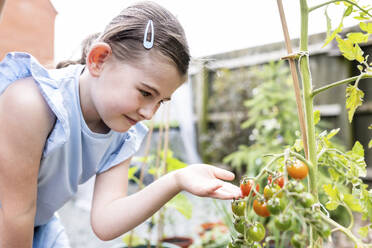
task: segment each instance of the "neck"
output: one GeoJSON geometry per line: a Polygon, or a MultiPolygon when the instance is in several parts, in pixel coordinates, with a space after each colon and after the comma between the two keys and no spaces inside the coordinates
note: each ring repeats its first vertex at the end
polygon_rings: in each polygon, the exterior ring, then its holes
{"type": "Polygon", "coordinates": [[[82,111],[83,117],[87,125],[91,131],[99,133],[107,133],[110,129],[104,124],[97,111],[94,103],[92,100],[90,88],[90,84],[95,83],[95,78],[91,77],[88,70],[86,68],[81,75],[79,79],[79,90],[80,106],[82,111]]]}

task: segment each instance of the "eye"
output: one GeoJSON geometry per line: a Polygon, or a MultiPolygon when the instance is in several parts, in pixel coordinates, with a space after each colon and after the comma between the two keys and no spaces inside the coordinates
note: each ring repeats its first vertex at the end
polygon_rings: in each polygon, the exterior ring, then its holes
{"type": "Polygon", "coordinates": [[[151,93],[143,90],[139,90],[142,95],[142,96],[147,97],[153,95],[151,93]]]}

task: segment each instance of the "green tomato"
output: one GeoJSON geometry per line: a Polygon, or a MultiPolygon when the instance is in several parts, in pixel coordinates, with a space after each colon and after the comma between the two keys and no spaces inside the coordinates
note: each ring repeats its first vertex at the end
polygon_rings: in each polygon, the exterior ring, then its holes
{"type": "Polygon", "coordinates": [[[244,234],[244,228],[245,222],[244,218],[238,218],[240,219],[236,219],[234,223],[234,227],[236,231],[242,234],[244,234]]]}
{"type": "Polygon", "coordinates": [[[269,199],[273,196],[274,192],[271,186],[267,185],[264,187],[264,195],[265,199],[269,199]]]}
{"type": "Polygon", "coordinates": [[[300,193],[304,192],[305,188],[306,187],[302,184],[304,183],[298,182],[297,182],[294,187],[294,191],[298,193],[300,193]]]}
{"type": "Polygon", "coordinates": [[[303,235],[299,234],[294,234],[291,239],[291,245],[295,248],[304,248],[305,246],[305,240],[303,235]]]}
{"type": "Polygon", "coordinates": [[[285,231],[289,229],[292,223],[291,216],[288,214],[281,214],[275,218],[274,223],[277,228],[281,231],[285,231]]]}
{"type": "Polygon", "coordinates": [[[235,215],[240,216],[244,216],[244,211],[246,204],[247,203],[243,200],[235,200],[233,201],[232,201],[231,205],[232,211],[235,215]]]}
{"type": "Polygon", "coordinates": [[[313,205],[315,201],[314,198],[312,194],[308,192],[304,192],[300,194],[300,203],[303,207],[308,208],[309,208],[313,205]]]}
{"type": "Polygon", "coordinates": [[[255,242],[249,247],[254,248],[262,248],[261,244],[257,242],[255,242]]]}
{"type": "Polygon", "coordinates": [[[240,248],[241,246],[240,245],[235,243],[232,241],[230,243],[229,241],[228,248],[240,248]]]}
{"type": "Polygon", "coordinates": [[[268,209],[271,214],[276,215],[283,211],[285,207],[285,203],[281,198],[275,197],[268,200],[267,205],[268,209]]]}
{"type": "Polygon", "coordinates": [[[248,228],[248,232],[247,234],[249,239],[253,241],[258,241],[258,242],[264,239],[266,232],[265,228],[264,227],[261,223],[258,222],[252,225],[248,228]]]}
{"type": "Polygon", "coordinates": [[[318,234],[324,239],[328,238],[331,234],[331,230],[329,226],[327,224],[321,223],[317,223],[316,227],[317,231],[318,234]]]}
{"type": "Polygon", "coordinates": [[[304,187],[303,183],[296,181],[290,181],[287,186],[289,191],[292,192],[301,193],[305,191],[305,185],[304,187]]]}

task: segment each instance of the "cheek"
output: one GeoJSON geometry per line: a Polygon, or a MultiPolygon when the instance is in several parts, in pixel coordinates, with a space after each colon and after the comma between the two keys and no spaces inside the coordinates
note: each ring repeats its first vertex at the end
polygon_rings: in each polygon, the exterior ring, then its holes
{"type": "Polygon", "coordinates": [[[141,100],[142,100],[141,96],[134,91],[128,91],[124,93],[126,94],[116,94],[116,96],[111,99],[111,102],[113,110],[121,112],[129,112],[136,111],[137,109],[141,104],[141,100]]]}

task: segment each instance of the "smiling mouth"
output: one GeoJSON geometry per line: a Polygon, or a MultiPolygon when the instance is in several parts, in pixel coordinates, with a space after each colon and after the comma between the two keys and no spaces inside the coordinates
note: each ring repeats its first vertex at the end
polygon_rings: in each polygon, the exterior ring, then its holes
{"type": "Polygon", "coordinates": [[[137,122],[137,121],[125,115],[124,115],[128,120],[131,125],[135,125],[137,122]]]}

